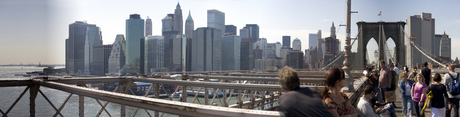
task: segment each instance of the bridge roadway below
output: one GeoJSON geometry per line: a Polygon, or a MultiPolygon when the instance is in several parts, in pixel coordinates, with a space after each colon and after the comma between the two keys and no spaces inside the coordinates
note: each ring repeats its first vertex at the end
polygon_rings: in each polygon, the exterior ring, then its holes
{"type": "MultiPolygon", "coordinates": [[[[83,87],[81,86],[82,84],[103,83],[115,83],[128,82],[132,84],[134,82],[145,82],[155,84],[172,84],[186,86],[190,86],[212,88],[241,89],[250,90],[259,90],[275,92],[280,92],[280,87],[276,84],[248,84],[213,82],[198,82],[178,80],[155,78],[129,77],[101,77],[97,78],[51,78],[45,79],[41,78],[27,79],[0,79],[0,87],[24,86],[28,86],[26,90],[23,93],[29,88],[32,95],[36,96],[40,86],[47,87],[86,97],[103,100],[114,103],[156,111],[178,115],[185,116],[198,116],[202,117],[209,116],[239,116],[243,117],[247,116],[254,117],[260,116],[262,117],[279,116],[279,112],[266,110],[243,109],[242,106],[232,105],[225,107],[206,105],[197,104],[145,97],[101,90],[83,87]]],[[[190,75],[189,78],[219,79],[229,80],[248,80],[270,82],[277,82],[277,78],[260,78],[263,77],[277,77],[272,74],[269,76],[260,76],[258,77],[251,75],[190,75]],[[241,77],[245,77],[245,79],[239,78],[241,77]]],[[[355,79],[354,86],[356,90],[355,92],[346,93],[355,104],[359,96],[358,96],[366,82],[366,78],[362,77],[362,78],[355,79]]],[[[321,82],[325,80],[318,77],[311,78],[306,77],[301,78],[301,82],[321,82]]],[[[270,98],[272,102],[277,100],[279,93],[254,100],[255,101],[264,103],[260,99],[270,98]]],[[[30,116],[35,116],[35,102],[33,96],[31,96],[30,116]]],[[[322,86],[302,85],[304,87],[317,88],[322,86]]],[[[248,102],[245,102],[240,104],[247,107],[248,102]]],[[[61,114],[58,111],[55,115],[61,114]]],[[[5,115],[4,111],[0,110],[5,115]]],[[[80,110],[80,113],[85,112],[80,110]]],[[[162,78],[168,78],[168,76],[162,78]]]]}

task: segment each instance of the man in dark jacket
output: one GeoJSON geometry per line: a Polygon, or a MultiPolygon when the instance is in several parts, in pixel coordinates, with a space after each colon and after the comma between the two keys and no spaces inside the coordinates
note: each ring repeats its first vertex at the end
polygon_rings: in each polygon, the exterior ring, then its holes
{"type": "Polygon", "coordinates": [[[425,79],[425,83],[427,86],[430,85],[431,81],[431,71],[428,67],[428,62],[425,62],[424,65],[423,70],[422,68],[421,72],[425,79]]]}

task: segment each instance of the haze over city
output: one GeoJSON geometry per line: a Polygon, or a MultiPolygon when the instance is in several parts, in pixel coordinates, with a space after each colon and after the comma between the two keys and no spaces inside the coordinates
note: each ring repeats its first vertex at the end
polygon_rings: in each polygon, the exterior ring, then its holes
{"type": "MultiPolygon", "coordinates": [[[[290,0],[284,1],[271,0],[219,1],[203,1],[199,0],[177,1],[146,0],[140,1],[124,1],[120,0],[108,1],[71,0],[66,1],[56,0],[1,0],[0,6],[0,28],[0,50],[0,64],[36,63],[65,64],[65,40],[69,35],[69,24],[79,21],[85,21],[90,24],[94,24],[101,28],[103,44],[112,44],[117,34],[125,34],[125,22],[131,14],[138,13],[142,19],[152,18],[153,35],[161,35],[161,20],[169,13],[173,13],[178,1],[181,6],[184,19],[188,16],[190,10],[195,23],[195,28],[206,27],[206,11],[210,9],[216,9],[225,13],[225,25],[234,24],[239,30],[247,24],[258,24],[260,28],[260,38],[266,38],[268,43],[282,42],[282,36],[287,35],[291,36],[291,40],[298,38],[302,41],[302,51],[308,47],[308,34],[322,30],[322,37],[329,37],[331,24],[335,23],[337,38],[341,40],[343,47],[345,36],[345,27],[340,27],[339,24],[345,24],[346,16],[346,0],[315,1],[311,0],[305,1],[290,0]]],[[[353,38],[358,34],[356,22],[360,21],[375,22],[382,20],[388,22],[405,21],[409,16],[419,15],[423,12],[432,14],[432,18],[436,19],[435,34],[442,34],[446,32],[452,40],[452,60],[460,55],[453,50],[460,50],[460,47],[453,44],[460,43],[460,28],[460,14],[456,13],[460,1],[417,1],[413,0],[407,1],[377,1],[353,0],[351,10],[360,12],[351,16],[351,34],[353,38]],[[378,16],[379,11],[382,15],[378,16]]],[[[376,48],[371,45],[368,51],[373,52],[376,48]]],[[[357,51],[354,45],[352,51],[357,51]]],[[[395,44],[389,43],[390,48],[395,44]]]]}

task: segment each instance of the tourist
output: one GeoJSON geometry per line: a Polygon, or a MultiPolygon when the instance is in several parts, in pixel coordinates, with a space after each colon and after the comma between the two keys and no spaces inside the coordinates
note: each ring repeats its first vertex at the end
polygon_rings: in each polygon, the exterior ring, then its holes
{"type": "Polygon", "coordinates": [[[381,99],[382,102],[385,101],[385,92],[387,92],[391,87],[392,75],[391,70],[387,67],[385,65],[385,61],[383,60],[382,59],[379,63],[380,67],[381,67],[379,79],[379,86],[378,86],[380,89],[382,94],[379,94],[382,98],[381,97],[382,101],[381,99]]]}
{"type": "Polygon", "coordinates": [[[406,64],[403,69],[405,72],[409,73],[409,69],[406,64]]]}
{"type": "Polygon", "coordinates": [[[414,102],[415,111],[417,116],[418,117],[424,117],[424,114],[420,114],[420,112],[424,105],[424,103],[426,99],[426,95],[427,85],[426,86],[424,78],[422,74],[417,74],[414,79],[416,83],[413,84],[411,91],[412,98],[414,102]]]}
{"type": "Polygon", "coordinates": [[[431,71],[428,67],[428,62],[426,62],[422,65],[424,65],[423,69],[421,69],[421,73],[425,79],[425,84],[429,85],[431,81],[431,71]]]}
{"type": "Polygon", "coordinates": [[[398,68],[398,64],[395,64],[393,70],[397,73],[398,77],[400,73],[400,69],[398,68]]]}
{"type": "Polygon", "coordinates": [[[319,93],[315,90],[311,90],[310,88],[300,88],[300,81],[298,75],[296,71],[290,67],[284,67],[279,75],[279,83],[282,90],[285,93],[279,97],[279,102],[280,106],[278,108],[281,116],[292,117],[332,117],[332,114],[328,112],[326,107],[325,107],[321,97],[319,93]]]}
{"type": "Polygon", "coordinates": [[[370,105],[374,102],[371,102],[371,101],[373,97],[373,88],[369,86],[366,86],[364,90],[363,89],[364,94],[360,99],[357,105],[357,110],[358,110],[363,113],[366,117],[379,117],[378,113],[379,114],[389,111],[391,116],[392,117],[396,117],[395,110],[393,106],[393,104],[386,104],[386,108],[385,106],[381,106],[374,110],[372,105],[370,105]]]}
{"type": "Polygon", "coordinates": [[[403,78],[400,82],[399,86],[400,94],[402,101],[402,106],[403,104],[402,111],[405,116],[412,116],[413,112],[412,106],[413,108],[413,102],[412,98],[411,93],[412,86],[414,82],[408,78],[408,76],[406,72],[402,72],[404,73],[401,73],[401,78],[403,78]]]}
{"type": "Polygon", "coordinates": [[[374,93],[378,93],[378,78],[375,73],[376,72],[372,72],[372,68],[367,68],[366,71],[367,69],[367,73],[366,77],[367,77],[370,84],[374,89],[374,93]]]}
{"type": "MultiPolygon", "coordinates": [[[[345,74],[344,73],[342,69],[338,68],[330,68],[326,73],[326,85],[321,93],[321,95],[323,98],[326,105],[326,107],[331,114],[336,117],[346,116],[353,117],[357,117],[357,113],[356,113],[354,108],[350,102],[347,95],[342,92],[340,92],[341,89],[346,86],[345,74]]],[[[302,104],[302,107],[309,107],[307,106],[303,106],[302,104]]]]}
{"type": "Polygon", "coordinates": [[[453,110],[454,116],[452,117],[459,117],[459,103],[460,95],[452,95],[450,91],[451,86],[451,82],[458,77],[459,74],[455,72],[455,66],[451,64],[451,65],[448,66],[448,69],[449,73],[445,74],[444,79],[442,81],[443,84],[447,86],[448,90],[447,94],[448,94],[450,105],[445,107],[449,107],[450,106],[452,108],[447,108],[446,111],[446,117],[450,117],[451,115],[451,110],[453,110]]]}
{"type": "MultiPolygon", "coordinates": [[[[445,117],[445,105],[444,100],[448,100],[448,94],[447,93],[446,86],[442,84],[440,84],[442,78],[441,77],[439,73],[436,73],[432,80],[434,81],[428,88],[428,89],[426,93],[428,93],[431,91],[433,95],[433,98],[431,98],[431,109],[432,117],[445,117]]],[[[448,105],[450,103],[447,101],[448,105]]]]}

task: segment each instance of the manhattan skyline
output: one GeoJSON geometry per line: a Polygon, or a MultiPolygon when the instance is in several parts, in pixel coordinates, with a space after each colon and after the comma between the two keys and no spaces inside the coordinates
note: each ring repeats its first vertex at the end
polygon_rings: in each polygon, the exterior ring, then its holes
{"type": "MultiPolygon", "coordinates": [[[[335,25],[337,38],[341,40],[341,45],[344,46],[345,28],[338,25],[346,23],[346,0],[314,1],[296,1],[292,0],[284,1],[260,1],[254,0],[242,1],[162,1],[158,0],[148,1],[91,1],[77,0],[73,1],[41,0],[34,1],[26,0],[2,0],[0,4],[0,15],[8,17],[0,17],[0,49],[0,64],[25,63],[61,64],[65,63],[65,41],[68,37],[68,25],[76,21],[86,21],[90,24],[94,24],[101,28],[103,44],[112,44],[119,33],[125,35],[125,20],[132,14],[139,13],[142,19],[147,19],[147,15],[152,21],[152,35],[161,35],[161,20],[166,14],[173,13],[177,2],[181,5],[183,18],[187,17],[190,9],[194,22],[195,28],[206,27],[206,21],[207,10],[215,9],[225,13],[225,25],[235,25],[238,30],[242,28],[247,24],[258,24],[260,28],[260,38],[266,38],[268,43],[282,42],[282,36],[286,35],[291,36],[291,44],[293,39],[298,38],[302,41],[302,51],[308,47],[308,34],[322,30],[322,37],[328,37],[330,33],[330,28],[333,21],[335,25]]],[[[405,21],[409,16],[419,15],[423,12],[432,13],[432,17],[436,19],[435,34],[441,34],[445,31],[452,39],[452,49],[457,51],[460,47],[453,44],[460,43],[460,30],[460,15],[455,13],[456,6],[460,5],[460,1],[425,1],[421,2],[413,0],[409,1],[375,1],[353,0],[351,10],[360,12],[352,15],[351,35],[353,39],[358,34],[356,21],[376,22],[382,20],[388,22],[405,21]],[[377,15],[381,11],[382,17],[377,15]]],[[[460,55],[452,51],[452,60],[460,55]]],[[[351,51],[356,51],[356,44],[351,51]]],[[[373,48],[368,50],[373,52],[373,48]]]]}

